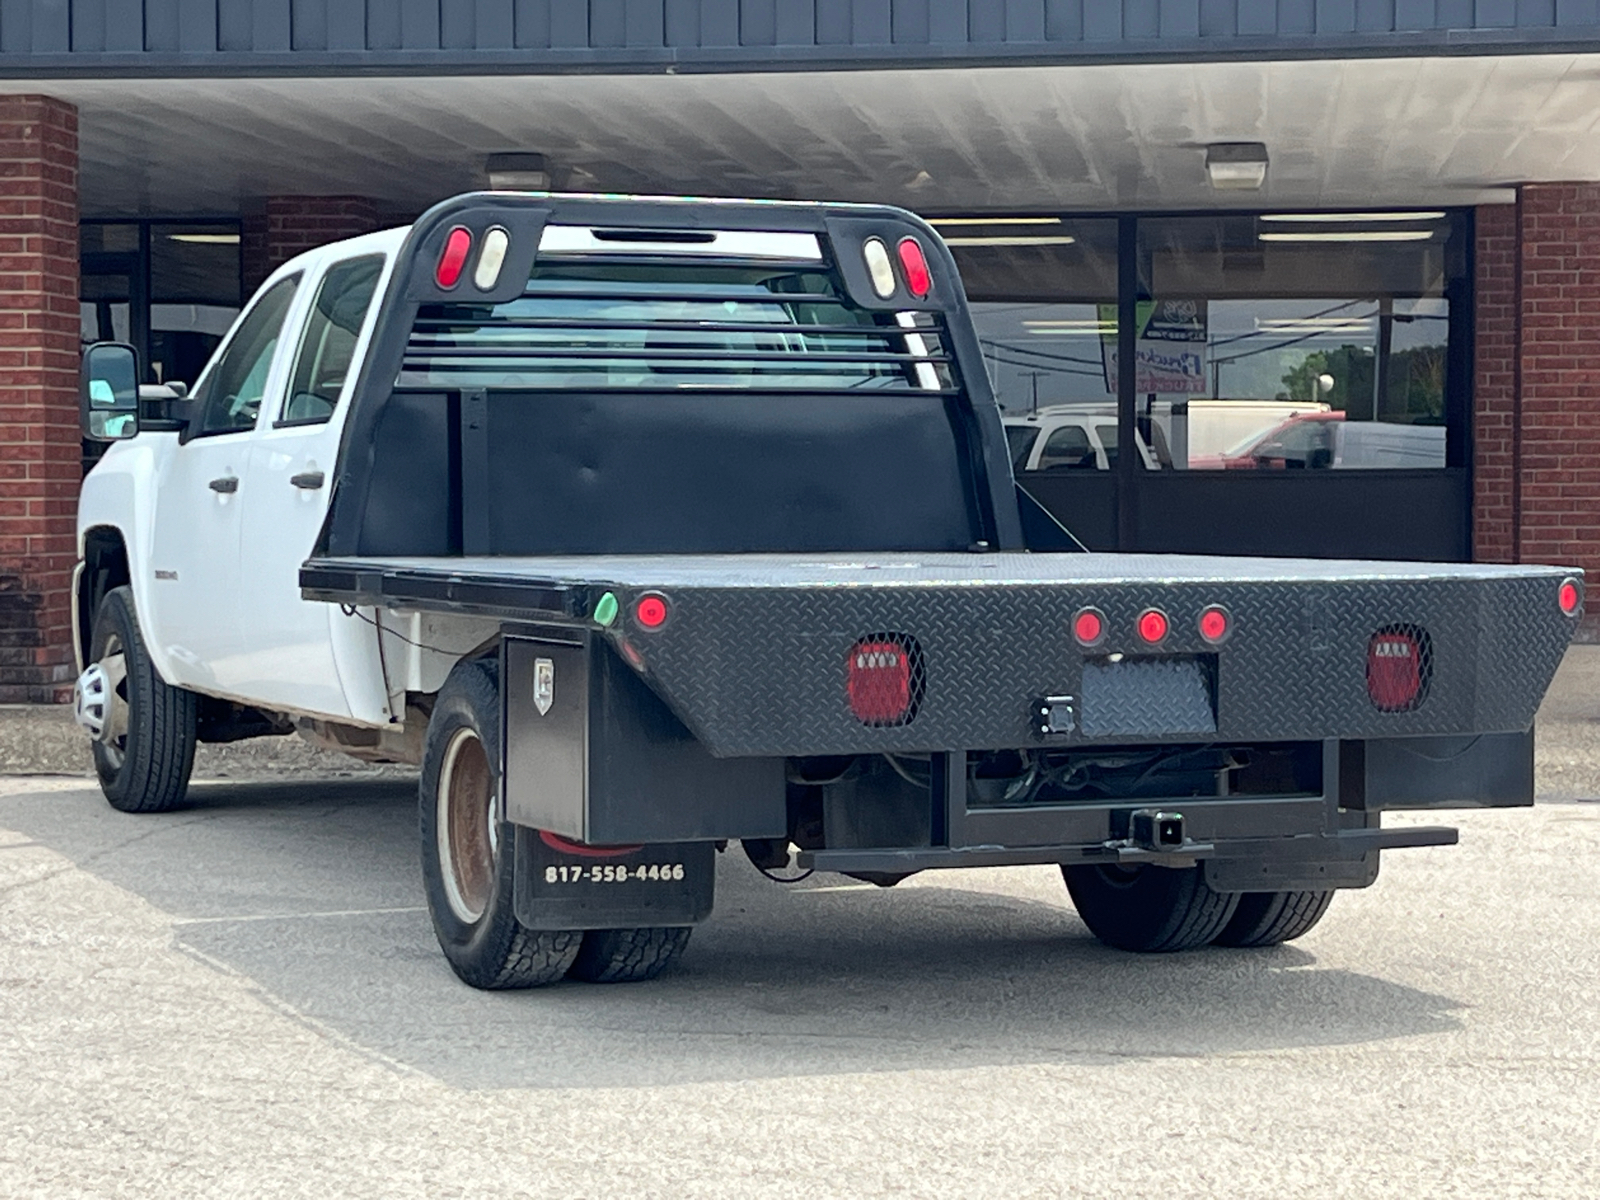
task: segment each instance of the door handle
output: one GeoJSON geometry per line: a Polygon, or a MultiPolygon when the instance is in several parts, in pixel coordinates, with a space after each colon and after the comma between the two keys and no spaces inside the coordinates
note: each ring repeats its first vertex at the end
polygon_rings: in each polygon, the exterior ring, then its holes
{"type": "Polygon", "coordinates": [[[325,473],[319,470],[313,470],[297,474],[290,477],[290,482],[294,487],[307,490],[321,489],[325,481],[325,473]]]}
{"type": "Polygon", "coordinates": [[[227,475],[209,481],[208,487],[219,494],[234,494],[238,491],[239,480],[237,476],[227,475]]]}

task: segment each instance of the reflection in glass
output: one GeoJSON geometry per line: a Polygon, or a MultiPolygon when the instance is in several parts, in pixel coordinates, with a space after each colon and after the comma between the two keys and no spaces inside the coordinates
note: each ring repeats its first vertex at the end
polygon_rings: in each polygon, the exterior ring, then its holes
{"type": "Polygon", "coordinates": [[[1115,460],[1116,370],[1105,349],[1116,345],[1117,222],[1056,217],[988,215],[932,219],[955,256],[968,295],[987,371],[1002,410],[1015,471],[1105,471],[1115,460]],[[1109,438],[1099,432],[1110,425],[1109,438]]]}
{"type": "Polygon", "coordinates": [[[1146,219],[1139,222],[1140,325],[1136,424],[1147,439],[1167,441],[1172,464],[1196,469],[1261,470],[1443,467],[1446,463],[1446,375],[1450,310],[1445,296],[1451,223],[1442,213],[1368,213],[1342,218],[1337,214],[1286,214],[1146,219]]]}

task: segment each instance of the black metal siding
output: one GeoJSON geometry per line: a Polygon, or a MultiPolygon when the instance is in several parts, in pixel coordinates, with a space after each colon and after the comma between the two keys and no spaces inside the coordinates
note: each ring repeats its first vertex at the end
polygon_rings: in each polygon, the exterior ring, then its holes
{"type": "Polygon", "coordinates": [[[643,69],[675,63],[701,69],[996,60],[1146,60],[1173,57],[1259,57],[1535,50],[1600,44],[1600,0],[586,0],[201,0],[5,0],[0,7],[0,75],[144,72],[162,73],[323,71],[354,66],[399,71],[643,69]]]}

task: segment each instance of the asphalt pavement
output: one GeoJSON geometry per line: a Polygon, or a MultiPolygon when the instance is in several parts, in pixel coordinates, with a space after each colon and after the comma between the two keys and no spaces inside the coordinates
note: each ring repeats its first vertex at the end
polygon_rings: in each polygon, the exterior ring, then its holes
{"type": "Polygon", "coordinates": [[[1140,957],[1101,948],[1074,916],[1057,871],[1045,868],[928,873],[887,891],[826,874],[786,888],[762,880],[735,850],[719,862],[717,911],[674,970],[653,983],[485,995],[458,984],[439,956],[420,893],[413,786],[404,778],[224,780],[195,784],[192,807],[159,817],[116,814],[83,778],[0,778],[0,1196],[975,1196],[1597,1196],[1600,1177],[1600,805],[1577,797],[1594,773],[1594,653],[1565,673],[1550,715],[1562,797],[1529,810],[1451,814],[1461,846],[1388,852],[1376,886],[1339,895],[1321,926],[1289,947],[1140,957]]]}

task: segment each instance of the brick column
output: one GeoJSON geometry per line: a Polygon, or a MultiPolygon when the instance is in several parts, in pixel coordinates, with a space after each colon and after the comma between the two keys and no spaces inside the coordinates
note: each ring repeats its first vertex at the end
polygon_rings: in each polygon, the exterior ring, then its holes
{"type": "Polygon", "coordinates": [[[1594,356],[1600,340],[1600,183],[1523,185],[1516,207],[1479,211],[1477,328],[1475,533],[1480,560],[1568,564],[1588,571],[1591,596],[1581,638],[1600,641],[1600,464],[1594,453],[1600,420],[1600,367],[1594,356]]]}
{"type": "Polygon", "coordinates": [[[1477,561],[1507,563],[1515,561],[1516,466],[1518,285],[1516,268],[1518,249],[1518,206],[1504,205],[1480,208],[1476,215],[1476,254],[1475,375],[1473,428],[1474,446],[1474,555],[1477,561]]]}
{"type": "Polygon", "coordinates": [[[78,176],[77,114],[74,107],[44,96],[0,96],[0,703],[62,701],[69,698],[73,674],[69,584],[76,557],[75,530],[76,499],[82,472],[78,408],[79,345],[78,176]]]}
{"type": "Polygon", "coordinates": [[[247,214],[243,223],[243,267],[247,291],[252,291],[278,266],[300,253],[324,244],[376,230],[381,223],[373,200],[356,196],[278,196],[268,198],[255,212],[247,214]]]}

